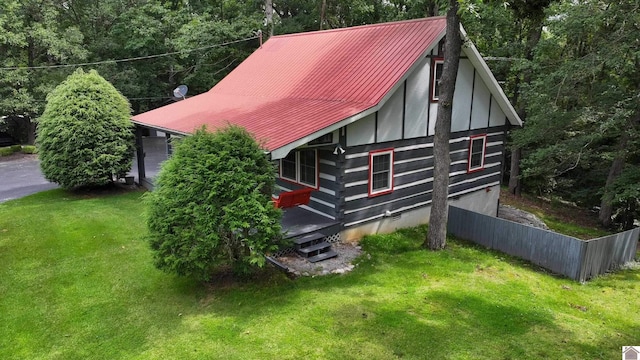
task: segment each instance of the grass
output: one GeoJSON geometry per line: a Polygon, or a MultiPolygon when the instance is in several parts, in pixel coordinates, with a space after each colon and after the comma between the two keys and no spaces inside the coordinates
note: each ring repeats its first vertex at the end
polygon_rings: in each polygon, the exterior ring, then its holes
{"type": "Polygon", "coordinates": [[[552,276],[529,264],[456,240],[450,240],[447,249],[436,253],[419,249],[425,228],[404,230],[390,235],[368,237],[362,242],[367,254],[351,274],[291,280],[275,270],[268,270],[250,280],[231,280],[223,277],[207,285],[160,272],[151,265],[151,253],[143,239],[145,231],[139,192],[103,196],[74,195],[56,189],[0,205],[0,359],[427,359],[510,359],[514,358],[595,359],[619,358],[622,345],[637,345],[640,341],[640,317],[638,299],[640,274],[637,269],[604,276],[583,284],[552,276]]]}
{"type": "Polygon", "coordinates": [[[35,146],[31,145],[11,145],[13,146],[1,147],[0,148],[0,157],[3,156],[8,156],[21,152],[25,154],[33,154],[37,153],[37,149],[35,146]]]}

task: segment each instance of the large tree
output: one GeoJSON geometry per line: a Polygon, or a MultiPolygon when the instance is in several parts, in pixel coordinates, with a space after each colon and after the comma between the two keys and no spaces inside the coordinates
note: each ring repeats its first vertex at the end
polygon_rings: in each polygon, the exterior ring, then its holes
{"type": "Polygon", "coordinates": [[[554,9],[558,15],[549,22],[547,35],[537,50],[537,75],[527,96],[529,100],[527,126],[514,134],[515,143],[523,149],[523,175],[529,184],[534,184],[541,192],[554,194],[587,206],[600,206],[600,219],[604,226],[611,225],[616,213],[629,226],[638,215],[638,168],[637,164],[640,159],[640,145],[637,140],[640,130],[640,104],[637,97],[640,90],[640,48],[636,45],[640,36],[638,1],[586,1],[561,3],[554,9]]]}
{"type": "Polygon", "coordinates": [[[434,139],[434,175],[431,210],[428,232],[424,245],[432,250],[438,250],[444,248],[446,244],[446,238],[448,214],[448,195],[450,164],[450,150],[449,143],[454,92],[458,69],[462,43],[460,34],[459,7],[458,0],[450,0],[449,7],[447,13],[446,36],[444,48],[445,56],[442,76],[440,82],[440,89],[434,139]]]}
{"type": "Polygon", "coordinates": [[[263,150],[246,130],[234,126],[211,133],[201,129],[177,143],[172,157],[164,163],[155,183],[154,191],[147,194],[149,241],[154,254],[155,265],[160,269],[184,276],[192,276],[206,281],[215,269],[230,266],[237,272],[246,272],[251,266],[263,266],[265,262],[264,254],[278,249],[282,241],[280,220],[281,212],[273,206],[271,198],[275,184],[275,167],[267,158],[263,150]]]}
{"type": "Polygon", "coordinates": [[[127,173],[131,168],[133,152],[133,135],[129,103],[113,86],[93,70],[88,73],[78,69],[50,93],[44,113],[38,120],[39,125],[37,141],[39,148],[41,170],[47,179],[57,183],[63,188],[70,189],[86,186],[100,186],[115,181],[119,175],[127,173]]]}
{"type": "Polygon", "coordinates": [[[0,67],[0,85],[0,123],[5,116],[5,125],[12,134],[22,142],[33,143],[35,136],[35,119],[43,112],[46,95],[71,72],[67,69],[60,69],[53,71],[39,69],[23,70],[14,69],[18,67],[23,68],[54,65],[64,62],[85,60],[88,52],[82,46],[83,36],[77,27],[71,25],[65,21],[64,10],[57,2],[50,0],[2,0],[0,6],[0,67]]]}

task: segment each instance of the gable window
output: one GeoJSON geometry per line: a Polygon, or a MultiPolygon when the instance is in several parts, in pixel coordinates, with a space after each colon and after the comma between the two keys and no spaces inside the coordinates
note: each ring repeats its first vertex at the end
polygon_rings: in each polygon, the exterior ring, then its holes
{"type": "Polygon", "coordinates": [[[440,81],[442,76],[444,61],[444,59],[436,59],[433,63],[432,82],[432,86],[431,101],[438,101],[439,97],[440,85],[440,81]]]}
{"type": "Polygon", "coordinates": [[[468,172],[472,172],[477,171],[484,169],[484,164],[486,144],[486,135],[480,135],[476,136],[472,136],[470,140],[469,154],[468,167],[468,172]]]}
{"type": "Polygon", "coordinates": [[[280,178],[310,187],[317,188],[317,180],[318,176],[317,171],[317,155],[316,150],[310,149],[292,152],[291,152],[284,158],[280,160],[280,178]]]}
{"type": "Polygon", "coordinates": [[[375,151],[369,153],[369,196],[375,196],[389,193],[393,191],[393,149],[387,149],[383,150],[375,151]]]}

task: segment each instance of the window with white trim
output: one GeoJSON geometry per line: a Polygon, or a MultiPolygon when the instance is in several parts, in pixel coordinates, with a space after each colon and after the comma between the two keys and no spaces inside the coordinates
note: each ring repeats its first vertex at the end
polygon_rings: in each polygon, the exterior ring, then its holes
{"type": "Polygon", "coordinates": [[[393,191],[393,149],[383,150],[371,152],[369,154],[369,195],[372,196],[385,194],[393,191]]]}
{"type": "Polygon", "coordinates": [[[468,172],[471,172],[481,170],[484,168],[485,153],[486,143],[486,135],[480,135],[471,137],[470,142],[469,153],[468,168],[468,172]]]}
{"type": "Polygon", "coordinates": [[[317,154],[315,149],[308,149],[307,150],[293,151],[289,153],[286,157],[280,160],[280,178],[294,182],[303,185],[316,188],[318,176],[317,169],[317,154]]]}
{"type": "Polygon", "coordinates": [[[432,88],[431,101],[438,101],[439,97],[440,85],[440,81],[442,76],[444,61],[444,59],[437,59],[433,61],[432,84],[432,88]]]}

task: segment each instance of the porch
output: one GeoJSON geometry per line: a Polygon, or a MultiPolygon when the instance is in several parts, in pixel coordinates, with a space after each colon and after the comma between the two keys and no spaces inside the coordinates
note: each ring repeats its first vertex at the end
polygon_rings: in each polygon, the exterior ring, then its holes
{"type": "MultiPolygon", "coordinates": [[[[339,222],[332,219],[309,210],[304,206],[296,206],[283,209],[283,215],[281,223],[285,238],[290,239],[296,239],[312,234],[321,234],[323,240],[329,242],[334,242],[338,240],[339,233],[341,229],[339,222]]],[[[171,151],[165,134],[155,132],[149,136],[141,136],[138,131],[138,143],[140,154],[135,154],[132,168],[128,175],[135,177],[135,182],[149,189],[153,189],[153,180],[157,176],[162,162],[167,159],[171,151]]]]}
{"type": "MultiPolygon", "coordinates": [[[[284,209],[281,222],[282,228],[285,238],[290,239],[298,238],[315,233],[319,233],[327,237],[336,237],[340,230],[340,223],[336,221],[308,210],[300,206],[284,209]]],[[[329,242],[334,242],[338,239],[329,239],[329,242]]]]}

